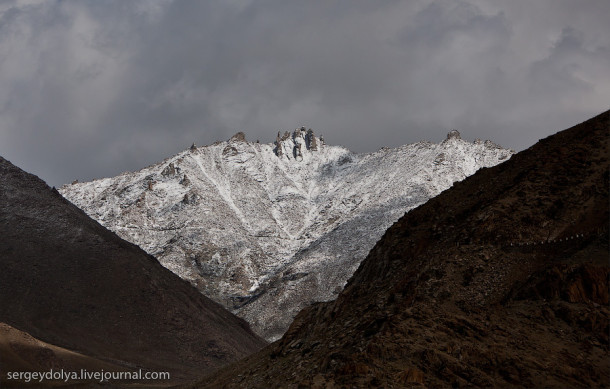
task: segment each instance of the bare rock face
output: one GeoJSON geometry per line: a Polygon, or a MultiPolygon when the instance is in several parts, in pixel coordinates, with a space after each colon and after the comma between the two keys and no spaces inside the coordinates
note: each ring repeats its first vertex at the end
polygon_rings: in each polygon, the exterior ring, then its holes
{"type": "Polygon", "coordinates": [[[271,341],[281,336],[299,310],[313,302],[333,299],[386,229],[407,211],[422,203],[483,167],[493,166],[510,158],[513,151],[455,139],[438,144],[422,142],[367,154],[355,154],[340,146],[327,145],[310,130],[300,127],[291,132],[278,133],[274,144],[249,143],[236,136],[231,140],[183,152],[157,165],[126,175],[62,187],[61,193],[112,230],[158,257],[165,266],[249,322],[257,332],[271,341]],[[141,197],[146,180],[155,180],[154,186],[141,197]]]}

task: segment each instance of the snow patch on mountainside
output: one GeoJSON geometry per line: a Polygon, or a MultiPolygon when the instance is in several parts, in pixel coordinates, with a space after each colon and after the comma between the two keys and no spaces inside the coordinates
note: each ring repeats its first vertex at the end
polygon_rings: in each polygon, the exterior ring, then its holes
{"type": "Polygon", "coordinates": [[[195,285],[205,294],[219,302],[250,322],[255,331],[270,340],[279,338],[300,309],[314,301],[333,299],[387,228],[407,211],[421,204],[481,168],[495,165],[508,159],[515,152],[500,147],[489,141],[463,141],[455,130],[441,143],[420,142],[392,149],[384,148],[374,153],[356,154],[342,147],[327,145],[311,131],[300,128],[291,133],[278,134],[273,145],[247,142],[243,133],[238,133],[228,141],[202,147],[192,147],[162,162],[132,173],[62,187],[59,192],[105,226],[157,257],[164,266],[195,285]]]}

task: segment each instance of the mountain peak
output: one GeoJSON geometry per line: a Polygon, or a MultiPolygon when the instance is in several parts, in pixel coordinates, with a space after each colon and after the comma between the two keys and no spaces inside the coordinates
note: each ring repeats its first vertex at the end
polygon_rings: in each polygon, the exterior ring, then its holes
{"type": "Polygon", "coordinates": [[[238,132],[230,138],[229,142],[237,142],[235,141],[245,142],[247,141],[244,132],[239,131],[241,132],[238,132]]]}
{"type": "Polygon", "coordinates": [[[158,164],[124,176],[67,186],[61,189],[62,194],[120,235],[155,255],[171,270],[195,285],[203,292],[250,322],[258,333],[270,340],[279,338],[298,311],[311,301],[325,301],[335,297],[366,255],[389,226],[407,211],[429,199],[482,167],[490,167],[510,158],[513,152],[458,140],[443,144],[420,142],[378,152],[357,154],[341,146],[326,146],[311,128],[299,127],[289,132],[279,132],[274,143],[260,144],[238,141],[225,141],[198,148],[196,152],[184,152],[158,164]],[[277,311],[279,301],[286,301],[287,306],[277,311]]]}
{"type": "Polygon", "coordinates": [[[461,139],[461,135],[460,132],[454,129],[447,134],[447,139],[461,139]]]}

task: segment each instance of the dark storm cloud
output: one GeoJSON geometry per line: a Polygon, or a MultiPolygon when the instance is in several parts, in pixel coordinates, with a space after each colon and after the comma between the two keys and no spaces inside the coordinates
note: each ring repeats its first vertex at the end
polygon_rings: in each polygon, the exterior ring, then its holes
{"type": "Polygon", "coordinates": [[[484,138],[518,150],[610,107],[610,40],[605,18],[610,12],[607,1],[455,1],[381,2],[359,1],[289,2],[279,1],[234,1],[34,1],[0,2],[0,154],[57,186],[76,178],[90,179],[136,169],[165,158],[195,143],[206,145],[243,129],[250,140],[272,141],[277,130],[288,130],[304,125],[322,133],[328,142],[347,146],[356,151],[372,151],[382,146],[395,146],[424,139],[440,141],[451,128],[458,128],[466,139],[484,138]]]}

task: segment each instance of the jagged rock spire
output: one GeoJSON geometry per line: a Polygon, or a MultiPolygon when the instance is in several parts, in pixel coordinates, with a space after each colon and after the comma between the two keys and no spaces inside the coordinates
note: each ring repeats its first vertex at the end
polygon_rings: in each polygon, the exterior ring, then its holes
{"type": "Polygon", "coordinates": [[[281,145],[282,139],[280,133],[280,131],[278,131],[275,143],[276,146],[274,150],[275,154],[279,157],[282,157],[283,155],[282,144],[281,145]]]}
{"type": "Polygon", "coordinates": [[[312,151],[317,151],[318,149],[317,141],[315,137],[313,129],[309,129],[305,137],[306,145],[307,149],[308,149],[312,151]]]}
{"type": "Polygon", "coordinates": [[[296,143],[293,150],[293,155],[295,159],[299,159],[302,160],[303,154],[302,156],[301,146],[302,148],[302,143],[296,143]]]}

